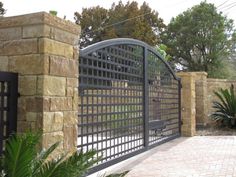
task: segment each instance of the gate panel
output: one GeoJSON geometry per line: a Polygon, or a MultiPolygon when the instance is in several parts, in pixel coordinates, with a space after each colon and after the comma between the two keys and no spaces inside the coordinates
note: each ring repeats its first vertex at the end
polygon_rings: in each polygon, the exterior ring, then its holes
{"type": "Polygon", "coordinates": [[[17,114],[17,107],[18,87],[18,75],[14,73],[2,72],[0,72],[0,153],[1,155],[4,150],[5,145],[5,141],[9,136],[12,132],[16,132],[17,114]]]}
{"type": "Polygon", "coordinates": [[[170,67],[155,50],[143,42],[131,39],[121,39],[123,38],[104,41],[90,46],[80,51],[79,78],[79,105],[78,128],[78,149],[85,151],[95,148],[98,152],[97,156],[102,156],[101,162],[90,171],[94,172],[132,156],[164,142],[179,136],[180,134],[180,82],[170,67]]]}
{"type": "Polygon", "coordinates": [[[80,99],[79,104],[79,125],[78,148],[86,151],[90,149],[96,149],[98,152],[98,156],[102,154],[102,159],[101,163],[111,163],[112,160],[137,151],[144,148],[143,113],[143,47],[132,45],[124,44],[122,45],[113,45],[90,52],[80,57],[80,66],[79,95],[80,99]]]}
{"type": "Polygon", "coordinates": [[[162,59],[157,54],[152,52],[153,51],[148,51],[148,57],[147,55],[148,65],[148,93],[149,93],[148,97],[149,103],[148,101],[149,127],[149,146],[152,145],[158,144],[179,134],[179,109],[180,111],[179,102],[180,97],[179,92],[179,80],[176,79],[170,70],[170,69],[162,59]]]}

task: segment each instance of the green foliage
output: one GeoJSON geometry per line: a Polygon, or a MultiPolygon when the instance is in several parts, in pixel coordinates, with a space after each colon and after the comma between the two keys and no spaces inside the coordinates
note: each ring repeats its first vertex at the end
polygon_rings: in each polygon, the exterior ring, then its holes
{"type": "Polygon", "coordinates": [[[54,16],[57,16],[57,11],[52,10],[48,12],[50,13],[50,14],[54,16]]]}
{"type": "Polygon", "coordinates": [[[1,169],[1,176],[12,177],[78,177],[82,176],[87,172],[88,168],[95,164],[99,159],[94,157],[96,153],[94,150],[89,151],[85,153],[81,152],[75,152],[71,155],[64,154],[55,159],[51,160],[48,158],[51,154],[57,147],[60,143],[56,143],[46,150],[41,151],[38,155],[37,150],[37,145],[41,137],[39,134],[26,133],[22,135],[14,135],[10,137],[7,141],[5,151],[1,158],[0,171],[1,169]]]}
{"type": "Polygon", "coordinates": [[[235,126],[236,120],[236,97],[234,91],[234,87],[235,86],[231,85],[230,89],[223,89],[221,88],[218,92],[214,92],[214,94],[218,97],[220,101],[214,101],[213,103],[213,107],[215,110],[215,111],[211,116],[214,120],[219,121],[220,121],[225,124],[231,126],[235,126]]]}
{"type": "Polygon", "coordinates": [[[160,45],[155,47],[158,53],[162,56],[165,61],[171,61],[171,56],[168,54],[167,54],[166,50],[167,52],[167,46],[164,44],[160,44],[160,45]]]}
{"type": "Polygon", "coordinates": [[[99,6],[90,8],[84,8],[81,13],[76,12],[75,17],[76,23],[81,25],[82,31],[80,43],[80,47],[85,47],[93,43],[107,39],[127,37],[141,40],[153,46],[160,42],[160,38],[159,34],[164,30],[165,26],[162,19],[158,17],[158,13],[150,8],[145,2],[139,7],[137,2],[128,2],[124,5],[121,0],[118,4],[113,3],[110,9],[105,9],[99,6]]]}
{"type": "Polygon", "coordinates": [[[235,52],[236,31],[235,33],[233,20],[226,18],[222,13],[217,11],[217,8],[212,4],[202,2],[198,5],[194,6],[176,17],[172,19],[166,30],[162,35],[162,42],[167,45],[167,53],[171,55],[173,60],[177,63],[181,65],[184,70],[191,71],[205,71],[209,73],[209,77],[216,77],[215,75],[220,67],[224,72],[226,69],[223,64],[223,60],[228,60],[235,52]]]}
{"type": "Polygon", "coordinates": [[[213,78],[226,79],[236,80],[236,72],[235,74],[236,66],[236,61],[234,60],[225,60],[225,59],[221,61],[221,65],[217,66],[213,68],[208,71],[208,75],[213,78]]]}
{"type": "Polygon", "coordinates": [[[3,7],[3,3],[1,1],[0,3],[0,16],[3,16],[6,12],[6,11],[3,7]]]}

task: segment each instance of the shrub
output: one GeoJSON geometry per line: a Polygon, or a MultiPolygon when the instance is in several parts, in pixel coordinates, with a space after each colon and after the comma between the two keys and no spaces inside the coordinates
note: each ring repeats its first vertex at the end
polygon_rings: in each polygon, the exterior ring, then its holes
{"type": "MultiPolygon", "coordinates": [[[[39,153],[37,153],[37,146],[41,137],[41,134],[29,133],[19,135],[13,135],[7,140],[4,153],[0,157],[0,177],[80,177],[85,176],[89,168],[96,164],[100,159],[100,157],[96,158],[95,156],[97,152],[94,149],[84,153],[82,152],[74,152],[72,155],[68,156],[68,154],[63,154],[54,159],[48,158],[51,154],[58,146],[59,142],[54,144],[46,150],[43,150],[39,153]]],[[[123,177],[129,172],[127,171],[119,174],[113,174],[103,177],[123,177]]]]}
{"type": "Polygon", "coordinates": [[[213,101],[213,107],[215,110],[215,111],[211,116],[214,120],[222,122],[225,125],[232,127],[236,125],[236,97],[234,91],[234,87],[235,86],[231,85],[230,89],[223,89],[221,88],[218,92],[214,92],[214,93],[219,99],[219,101],[213,101]]]}
{"type": "Polygon", "coordinates": [[[39,153],[37,153],[37,146],[41,137],[39,134],[28,133],[21,135],[13,135],[7,140],[5,148],[5,152],[1,155],[0,160],[0,176],[3,177],[77,177],[84,176],[88,169],[89,168],[96,163],[99,159],[95,158],[96,151],[92,150],[85,153],[81,152],[75,152],[71,155],[65,154],[61,155],[57,158],[51,160],[48,158],[51,154],[57,147],[60,143],[56,143],[46,150],[43,150],[39,153]]]}

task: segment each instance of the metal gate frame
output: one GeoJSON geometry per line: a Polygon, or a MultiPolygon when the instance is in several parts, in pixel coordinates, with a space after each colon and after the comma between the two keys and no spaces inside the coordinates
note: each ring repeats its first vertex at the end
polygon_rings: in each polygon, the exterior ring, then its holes
{"type": "MultiPolygon", "coordinates": [[[[125,38],[118,38],[116,39],[112,39],[96,43],[85,48],[80,50],[80,59],[85,58],[88,54],[92,52],[106,47],[118,45],[134,45],[139,46],[143,48],[143,77],[144,81],[143,86],[143,113],[144,119],[143,117],[144,123],[143,127],[144,133],[144,139],[143,148],[140,149],[110,160],[100,164],[94,167],[90,170],[90,174],[100,170],[114,164],[124,160],[138,154],[146,151],[151,148],[155,147],[158,145],[166,142],[176,138],[180,136],[181,128],[181,82],[180,78],[177,77],[174,72],[170,66],[156,50],[147,44],[141,41],[133,39],[125,38]],[[169,137],[159,142],[155,143],[151,145],[149,143],[149,130],[150,132],[149,123],[149,91],[148,74],[147,69],[148,71],[148,52],[152,52],[154,54],[162,61],[169,72],[177,82],[178,84],[178,132],[175,136],[169,137]]],[[[83,145],[79,146],[78,145],[78,149],[80,146],[80,149],[83,145]]]]}
{"type": "Polygon", "coordinates": [[[17,109],[18,89],[18,74],[16,73],[4,72],[0,72],[0,153],[1,155],[4,150],[4,146],[5,140],[9,137],[11,133],[16,132],[17,128],[17,109]]]}

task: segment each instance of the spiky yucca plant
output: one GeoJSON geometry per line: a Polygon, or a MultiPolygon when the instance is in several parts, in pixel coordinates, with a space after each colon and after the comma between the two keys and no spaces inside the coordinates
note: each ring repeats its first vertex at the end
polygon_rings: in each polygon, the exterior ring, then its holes
{"type": "Polygon", "coordinates": [[[214,94],[218,97],[220,101],[213,101],[213,107],[215,110],[215,111],[211,116],[214,120],[223,122],[231,126],[235,126],[236,118],[236,99],[234,91],[234,87],[235,86],[231,85],[230,89],[223,89],[221,88],[218,92],[214,92],[214,94]]]}
{"type": "Polygon", "coordinates": [[[37,145],[41,137],[40,134],[27,133],[22,135],[12,135],[7,141],[5,148],[5,152],[1,155],[0,164],[0,176],[3,177],[78,177],[82,176],[87,172],[88,168],[95,164],[99,159],[94,157],[97,151],[92,150],[85,153],[81,152],[75,152],[71,155],[64,154],[57,158],[52,160],[48,159],[49,155],[56,149],[59,144],[60,143],[56,143],[46,150],[44,150],[37,154],[37,145]]]}

